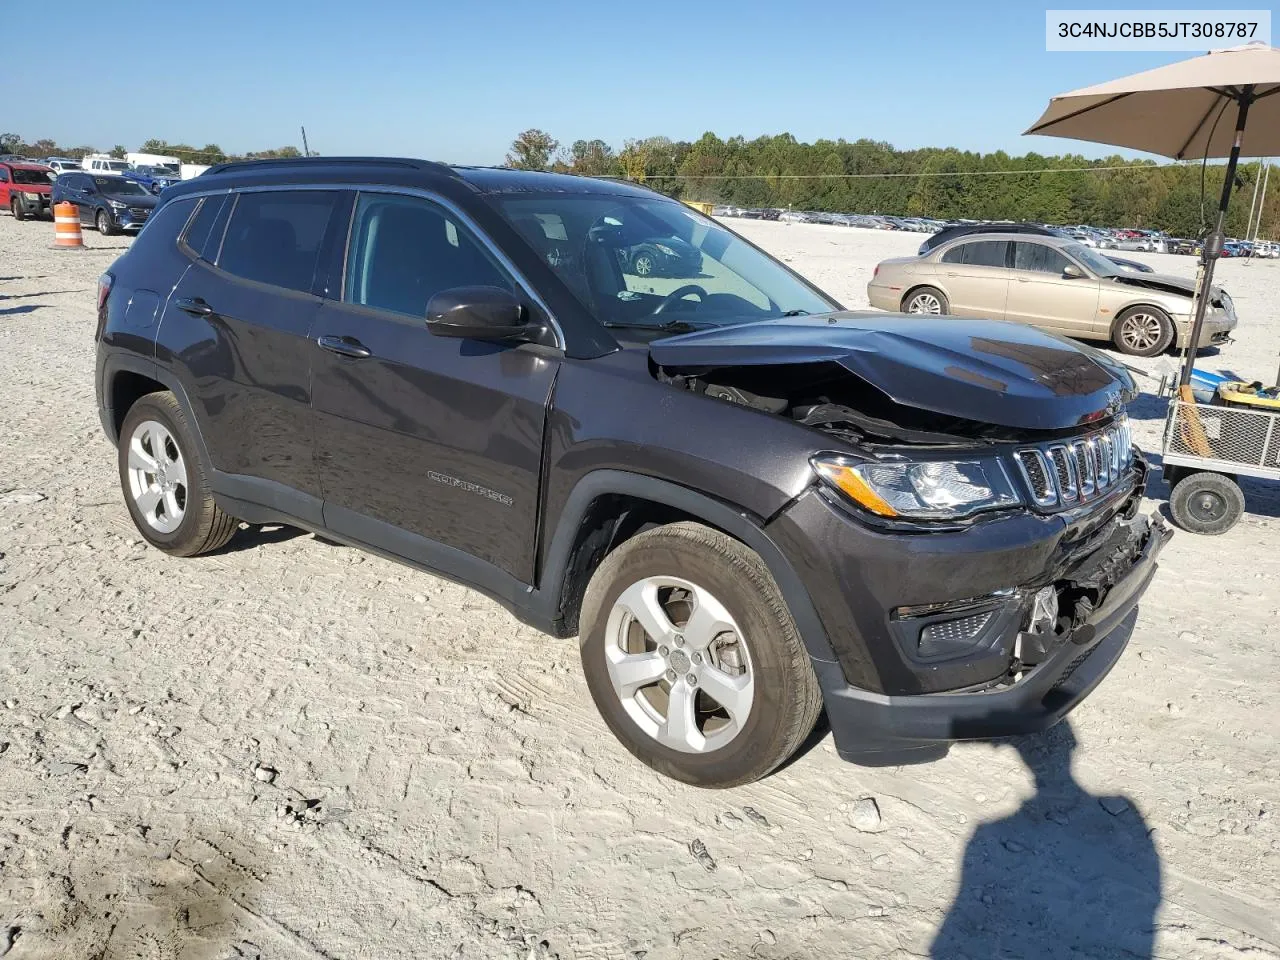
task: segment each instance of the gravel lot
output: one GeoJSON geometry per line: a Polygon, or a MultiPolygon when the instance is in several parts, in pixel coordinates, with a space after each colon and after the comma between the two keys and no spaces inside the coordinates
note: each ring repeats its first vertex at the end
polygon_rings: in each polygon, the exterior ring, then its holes
{"type": "MultiPolygon", "coordinates": [[[[178,561],[143,546],[120,500],[112,450],[101,435],[93,399],[93,281],[127,243],[87,232],[85,253],[51,252],[52,225],[1,219],[0,238],[0,958],[92,958],[558,958],[1061,957],[1280,957],[1280,661],[1273,631],[1280,612],[1280,490],[1250,485],[1250,514],[1223,538],[1174,537],[1123,661],[1068,725],[1015,745],[964,745],[931,767],[871,770],[840,763],[827,737],[768,781],[725,792],[701,792],[652,775],[614,742],[589,701],[573,642],[544,638],[468,589],[287,529],[243,529],[221,553],[178,561]]],[[[876,260],[914,250],[920,236],[738,221],[733,225],[852,306],[865,306],[865,283],[876,260]]],[[[1202,364],[1273,381],[1280,351],[1280,262],[1226,262],[1219,273],[1243,317],[1238,341],[1202,364]]],[[[1134,405],[1144,446],[1158,447],[1160,405],[1150,394],[1134,405]]],[[[1190,258],[1148,256],[1163,269],[1190,274],[1190,258]]]]}

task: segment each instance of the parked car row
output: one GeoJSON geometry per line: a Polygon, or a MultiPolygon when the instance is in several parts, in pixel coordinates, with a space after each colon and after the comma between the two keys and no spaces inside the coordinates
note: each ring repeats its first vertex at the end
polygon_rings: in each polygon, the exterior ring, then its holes
{"type": "Polygon", "coordinates": [[[0,160],[0,205],[18,220],[30,218],[52,218],[53,205],[67,200],[77,206],[81,223],[93,226],[106,236],[140,230],[159,200],[156,195],[135,179],[116,174],[107,174],[74,169],[59,173],[53,166],[40,163],[0,160]]]}

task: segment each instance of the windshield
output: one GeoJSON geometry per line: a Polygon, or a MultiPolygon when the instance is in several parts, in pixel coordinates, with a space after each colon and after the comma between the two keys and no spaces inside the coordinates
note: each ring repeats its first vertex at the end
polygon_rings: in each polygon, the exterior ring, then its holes
{"type": "Polygon", "coordinates": [[[19,184],[49,186],[51,179],[50,175],[51,171],[14,168],[12,172],[13,182],[19,184]]]}
{"type": "Polygon", "coordinates": [[[100,192],[104,194],[119,195],[139,195],[150,196],[149,192],[136,182],[114,177],[95,177],[94,182],[100,192]]]}
{"type": "Polygon", "coordinates": [[[606,326],[679,328],[730,325],[792,315],[833,311],[841,308],[789,272],[782,265],[684,204],[659,198],[595,194],[524,194],[495,197],[494,204],[592,313],[606,326]]]}
{"type": "Polygon", "coordinates": [[[1101,277],[1111,277],[1120,275],[1122,271],[1111,261],[1093,249],[1077,243],[1072,243],[1062,246],[1063,251],[1084,265],[1092,272],[1101,277]]]}
{"type": "Polygon", "coordinates": [[[108,161],[100,161],[105,168],[114,171],[123,171],[128,169],[128,165],[127,162],[119,160],[110,160],[108,161]]]}
{"type": "Polygon", "coordinates": [[[140,165],[133,168],[139,173],[144,175],[156,177],[177,176],[177,171],[166,166],[158,165],[140,165]]]}

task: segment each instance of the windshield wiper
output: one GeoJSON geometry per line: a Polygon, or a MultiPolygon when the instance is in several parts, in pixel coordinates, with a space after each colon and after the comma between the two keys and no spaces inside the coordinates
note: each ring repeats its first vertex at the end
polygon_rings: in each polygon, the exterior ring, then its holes
{"type": "Polygon", "coordinates": [[[801,309],[792,309],[781,314],[781,317],[796,317],[809,315],[809,311],[801,309]]]}
{"type": "MultiPolygon", "coordinates": [[[[659,324],[636,322],[622,322],[604,321],[601,325],[607,328],[621,328],[651,330],[666,332],[691,332],[700,328],[690,322],[682,320],[670,320],[659,324]]],[[[715,326],[712,324],[705,324],[704,326],[715,326]]]]}

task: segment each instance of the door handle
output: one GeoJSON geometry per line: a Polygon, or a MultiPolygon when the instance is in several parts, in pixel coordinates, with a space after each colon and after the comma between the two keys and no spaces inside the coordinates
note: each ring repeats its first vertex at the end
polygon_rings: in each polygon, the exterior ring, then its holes
{"type": "Polygon", "coordinates": [[[955,277],[959,275],[957,272],[948,271],[947,273],[946,271],[946,276],[951,277],[955,277]]]}
{"type": "Polygon", "coordinates": [[[1020,283],[1026,283],[1031,282],[1029,278],[1016,277],[1016,281],[1020,283]]]}
{"type": "Polygon", "coordinates": [[[371,356],[371,351],[356,339],[348,336],[339,336],[325,335],[318,338],[317,343],[323,349],[344,356],[352,358],[366,358],[371,356]]]}
{"type": "Polygon", "coordinates": [[[213,314],[213,308],[201,298],[179,298],[175,305],[182,311],[194,316],[208,316],[213,314]]]}

